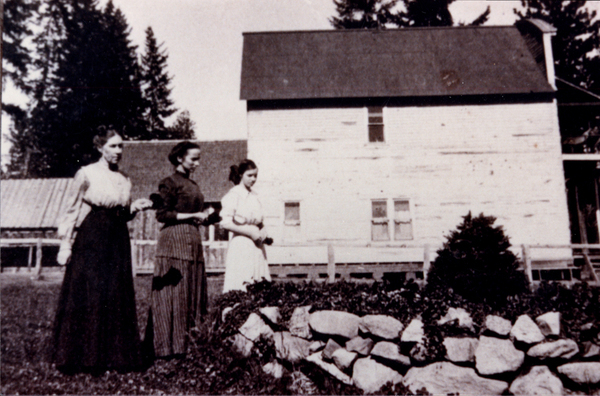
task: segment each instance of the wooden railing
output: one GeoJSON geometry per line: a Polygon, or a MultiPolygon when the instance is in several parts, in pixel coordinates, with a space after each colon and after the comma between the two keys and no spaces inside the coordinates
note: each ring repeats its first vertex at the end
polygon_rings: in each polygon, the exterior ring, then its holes
{"type": "MultiPolygon", "coordinates": [[[[424,282],[431,263],[439,246],[411,244],[396,245],[334,242],[306,245],[293,244],[269,247],[270,268],[273,273],[288,277],[326,278],[330,282],[341,276],[368,274],[377,279],[386,273],[396,271],[421,275],[424,282]],[[366,262],[358,260],[351,262],[344,259],[344,253],[351,249],[381,253],[385,260],[366,262]],[[306,249],[315,253],[310,260],[299,257],[287,258],[278,262],[283,253],[288,253],[295,250],[306,249]],[[406,256],[408,249],[413,251],[412,257],[409,261],[401,259],[402,255],[406,256]],[[389,259],[393,254],[398,254],[398,260],[394,261],[389,259]],[[421,252],[417,257],[414,253],[415,249],[421,252]]],[[[521,258],[522,268],[531,284],[543,279],[545,275],[553,271],[561,276],[554,280],[572,281],[578,279],[600,284],[598,273],[600,269],[600,244],[531,245],[521,245],[521,258]],[[569,254],[559,261],[552,259],[546,260],[534,259],[532,251],[540,249],[556,251],[562,249],[569,254]]],[[[23,247],[29,249],[27,268],[33,277],[39,277],[42,271],[42,247],[60,245],[60,239],[24,238],[22,239],[0,239],[1,248],[14,247],[23,247]]],[[[156,240],[132,240],[132,258],[134,274],[149,274],[153,272],[156,244],[156,240]]],[[[207,272],[216,275],[224,273],[227,242],[204,242],[204,254],[207,272]]]]}

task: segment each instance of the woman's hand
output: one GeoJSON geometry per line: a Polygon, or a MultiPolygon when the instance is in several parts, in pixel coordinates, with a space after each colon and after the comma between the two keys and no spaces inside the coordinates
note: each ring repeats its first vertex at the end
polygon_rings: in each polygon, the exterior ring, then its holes
{"type": "Polygon", "coordinates": [[[71,256],[71,249],[60,249],[58,254],[57,257],[57,263],[62,266],[66,265],[69,260],[71,256]]]}
{"type": "Polygon", "coordinates": [[[153,204],[153,202],[149,199],[145,198],[141,198],[136,200],[131,204],[130,209],[132,213],[134,213],[152,208],[153,204]]]}
{"type": "Polygon", "coordinates": [[[245,225],[247,226],[242,226],[247,229],[247,233],[250,238],[258,245],[262,244],[263,238],[263,232],[257,226],[251,225],[245,225]]]}
{"type": "Polygon", "coordinates": [[[209,214],[205,212],[197,212],[193,214],[196,219],[200,221],[198,222],[203,222],[208,218],[209,214]]]}
{"type": "Polygon", "coordinates": [[[260,238],[261,242],[268,238],[268,234],[265,227],[264,229],[264,227],[260,229],[260,238]]]}

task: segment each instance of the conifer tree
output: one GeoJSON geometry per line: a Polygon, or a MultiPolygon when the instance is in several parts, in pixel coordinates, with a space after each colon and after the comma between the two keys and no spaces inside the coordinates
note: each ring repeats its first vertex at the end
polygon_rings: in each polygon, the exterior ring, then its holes
{"type": "Polygon", "coordinates": [[[28,66],[31,62],[31,55],[25,44],[25,40],[33,34],[29,25],[40,6],[39,0],[7,0],[3,2],[2,17],[2,23],[0,27],[2,31],[2,75],[3,85],[9,79],[20,89],[27,91],[26,77],[28,73],[28,66]]]}
{"type": "Polygon", "coordinates": [[[72,176],[80,166],[90,162],[97,154],[92,145],[92,137],[99,125],[110,125],[121,131],[126,138],[147,138],[142,116],[144,104],[141,94],[136,53],[128,38],[129,28],[121,12],[109,1],[104,10],[99,8],[96,0],[46,0],[45,17],[47,21],[46,27],[52,34],[45,38],[38,36],[35,41],[38,51],[36,65],[40,71],[38,80],[33,83],[34,91],[26,117],[13,124],[10,170],[24,177],[59,177],[72,176]]]}
{"type": "Polygon", "coordinates": [[[165,127],[165,119],[175,113],[177,109],[173,107],[174,102],[170,99],[171,89],[169,85],[172,79],[168,74],[166,70],[168,57],[165,51],[161,49],[162,44],[158,45],[155,37],[152,28],[148,27],[146,31],[145,53],[142,57],[141,63],[142,75],[141,79],[144,98],[146,102],[146,109],[144,115],[147,125],[149,135],[159,139],[169,133],[165,127]]]}
{"type": "Polygon", "coordinates": [[[597,16],[595,11],[590,12],[587,7],[586,1],[522,0],[525,11],[515,11],[520,18],[536,18],[544,20],[554,26],[557,30],[556,35],[552,40],[553,52],[555,63],[555,71],[557,76],[571,83],[600,93],[600,68],[598,51],[600,50],[600,20],[597,16]]]}
{"type": "MultiPolygon", "coordinates": [[[[333,0],[336,6],[337,15],[330,19],[331,24],[338,29],[365,29],[399,27],[453,26],[454,22],[448,6],[456,0],[402,0],[402,4],[397,0],[333,0]]],[[[487,21],[490,13],[489,6],[483,13],[470,23],[470,25],[481,25],[487,21]]]]}
{"type": "Polygon", "coordinates": [[[195,122],[191,119],[190,114],[188,110],[184,110],[178,115],[176,120],[174,124],[168,128],[168,134],[165,138],[172,139],[193,139],[195,135],[195,122]]]}
{"type": "Polygon", "coordinates": [[[394,9],[399,0],[333,0],[335,4],[338,16],[330,17],[330,22],[335,29],[370,29],[383,28],[397,24],[398,18],[397,11],[394,9]]]}
{"type": "Polygon", "coordinates": [[[454,292],[472,301],[483,302],[496,306],[500,306],[505,303],[507,297],[524,292],[527,287],[526,278],[522,271],[518,270],[518,259],[509,249],[511,245],[501,226],[494,227],[495,217],[481,215],[474,217],[469,212],[455,230],[451,231],[438,255],[432,264],[427,276],[427,283],[429,288],[436,288],[441,287],[452,288],[454,292]]]}

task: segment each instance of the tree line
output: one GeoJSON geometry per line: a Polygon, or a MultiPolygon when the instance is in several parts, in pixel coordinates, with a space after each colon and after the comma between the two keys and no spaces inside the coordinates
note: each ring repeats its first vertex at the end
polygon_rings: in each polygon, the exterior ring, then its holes
{"type": "Polygon", "coordinates": [[[147,27],[144,52],[139,54],[129,38],[131,30],[123,13],[110,1],[102,8],[96,0],[6,0],[3,15],[3,84],[9,80],[30,98],[25,107],[3,103],[3,109],[13,120],[10,132],[11,151],[7,174],[12,177],[70,177],[82,165],[90,162],[95,154],[91,139],[100,125],[111,126],[123,133],[124,138],[132,140],[167,139],[187,139],[194,137],[194,124],[187,111],[182,111],[173,125],[165,125],[166,120],[177,111],[171,98],[171,77],[167,71],[167,52],[158,42],[151,27],[147,27]]]}

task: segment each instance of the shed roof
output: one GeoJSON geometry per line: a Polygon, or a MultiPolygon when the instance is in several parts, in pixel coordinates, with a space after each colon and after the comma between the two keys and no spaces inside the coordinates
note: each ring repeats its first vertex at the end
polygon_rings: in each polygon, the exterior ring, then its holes
{"type": "Polygon", "coordinates": [[[0,210],[0,228],[21,228],[25,229],[56,228],[58,224],[58,218],[65,211],[68,204],[76,192],[72,178],[53,178],[49,179],[24,179],[2,180],[1,185],[0,210]]]}
{"type": "MultiPolygon", "coordinates": [[[[134,199],[145,197],[146,199],[152,193],[157,191],[159,181],[173,173],[173,167],[167,158],[170,151],[181,140],[165,140],[163,141],[133,141],[124,142],[124,152],[120,167],[130,178],[133,184],[132,195],[134,199]]],[[[229,141],[194,141],[201,146],[201,164],[192,175],[192,179],[197,182],[207,202],[218,202],[232,186],[228,179],[230,166],[237,163],[246,158],[247,154],[247,140],[231,140],[229,141]]]]}
{"type": "Polygon", "coordinates": [[[553,90],[540,70],[516,27],[512,26],[479,27],[411,28],[385,30],[345,30],[244,33],[241,85],[241,100],[256,100],[391,97],[545,93],[553,90]]]}
{"type": "MultiPolygon", "coordinates": [[[[16,179],[2,180],[0,202],[0,226],[4,229],[22,229],[57,228],[59,218],[66,209],[67,204],[76,192],[72,178],[51,178],[49,179],[16,179]]],[[[173,146],[180,141],[162,141],[125,142],[123,157],[120,168],[130,177],[133,185],[132,198],[148,197],[152,193],[157,191],[158,183],[161,179],[173,173],[173,167],[168,161],[167,156],[173,146]]],[[[230,166],[246,158],[247,154],[247,143],[244,139],[232,141],[197,141],[202,151],[201,164],[192,177],[199,185],[207,202],[218,202],[232,186],[228,179],[230,166]]]]}

